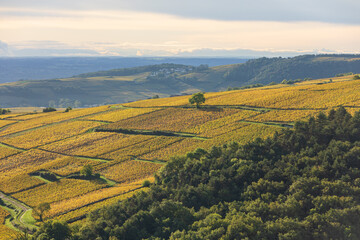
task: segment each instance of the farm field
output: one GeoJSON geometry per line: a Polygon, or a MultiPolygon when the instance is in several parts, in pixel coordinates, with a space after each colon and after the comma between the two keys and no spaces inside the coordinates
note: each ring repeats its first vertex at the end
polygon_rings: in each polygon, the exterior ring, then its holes
{"type": "MultiPolygon", "coordinates": [[[[352,76],[333,78],[331,83],[326,79],[314,80],[291,85],[277,85],[260,88],[212,93],[205,94],[206,101],[203,107],[197,109],[190,106],[188,102],[189,96],[184,96],[146,100],[124,104],[110,105],[85,109],[75,109],[68,112],[60,111],[48,113],[32,112],[11,113],[0,116],[0,191],[32,208],[42,203],[49,203],[51,208],[45,215],[45,219],[57,219],[73,223],[83,218],[86,213],[116,201],[120,201],[139,191],[147,189],[141,184],[146,180],[153,181],[154,174],[173,156],[185,154],[198,148],[210,149],[213,145],[221,145],[227,142],[236,141],[242,144],[257,138],[266,138],[285,128],[291,128],[295,121],[306,119],[322,111],[326,112],[341,105],[347,108],[351,113],[360,110],[360,80],[352,80],[352,76]],[[99,174],[99,178],[76,178],[85,166],[91,166],[94,174],[99,174]],[[45,173],[54,177],[50,180],[41,176],[45,173]]],[[[0,239],[5,239],[6,225],[1,225],[0,230],[0,239]]],[[[3,221],[6,212],[0,212],[3,221]]],[[[118,81],[131,81],[124,78],[118,81]]]]}

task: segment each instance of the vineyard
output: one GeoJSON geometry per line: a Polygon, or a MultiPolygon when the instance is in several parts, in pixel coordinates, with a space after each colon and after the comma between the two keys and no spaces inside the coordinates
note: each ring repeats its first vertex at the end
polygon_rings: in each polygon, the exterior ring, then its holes
{"type": "MultiPolygon", "coordinates": [[[[205,94],[206,102],[201,108],[197,109],[189,105],[187,96],[146,100],[124,104],[72,110],[68,112],[60,111],[48,113],[11,113],[0,116],[0,191],[10,197],[31,208],[35,208],[41,203],[49,203],[51,207],[45,215],[45,219],[55,219],[75,223],[82,220],[88,212],[108,204],[125,199],[138,191],[148,189],[142,184],[146,180],[153,181],[154,174],[173,156],[185,154],[198,148],[206,149],[232,141],[243,143],[258,138],[265,138],[284,128],[292,128],[295,121],[306,119],[317,114],[321,111],[327,112],[342,105],[352,113],[360,109],[360,80],[353,80],[353,75],[339,78],[314,80],[291,85],[277,85],[260,88],[212,93],[205,94]],[[88,165],[92,166],[94,173],[100,176],[96,179],[84,179],[73,177],[79,175],[83,168],[88,165]],[[54,179],[47,179],[38,173],[45,173],[54,179]]],[[[0,226],[0,239],[7,239],[4,234],[11,232],[4,224],[0,226]]],[[[9,214],[4,208],[0,208],[1,223],[9,214]]]]}

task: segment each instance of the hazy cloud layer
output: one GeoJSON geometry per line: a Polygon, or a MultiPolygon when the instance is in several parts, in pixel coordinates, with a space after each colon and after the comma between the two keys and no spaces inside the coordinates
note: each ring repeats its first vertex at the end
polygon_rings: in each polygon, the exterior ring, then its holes
{"type": "Polygon", "coordinates": [[[315,21],[337,23],[360,24],[360,1],[356,0],[224,0],[218,1],[210,0],[184,0],[180,1],[158,0],[99,0],[77,1],[64,0],[60,1],[38,0],[0,0],[0,7],[8,7],[50,9],[83,10],[127,10],[162,13],[191,18],[198,18],[223,20],[262,21],[315,21]]]}
{"type": "Polygon", "coordinates": [[[327,52],[323,48],[338,53],[360,52],[360,0],[347,0],[254,0],[250,1],[238,0],[191,0],[174,1],[156,0],[90,0],[86,1],[54,0],[0,0],[0,56],[84,55],[129,56],[239,56],[289,56],[304,53],[327,52]]]}
{"type": "Polygon", "coordinates": [[[159,50],[153,49],[149,47],[132,45],[125,46],[110,42],[90,42],[85,45],[72,45],[56,41],[35,41],[17,42],[16,44],[10,45],[0,41],[0,57],[6,57],[11,56],[19,57],[42,56],[115,56],[132,57],[136,56],[141,57],[153,57],[157,56],[162,57],[233,57],[238,58],[269,57],[290,57],[305,54],[338,53],[347,53],[345,52],[338,52],[331,50],[324,49],[316,50],[300,51],[259,50],[249,49],[220,49],[202,48],[190,50],[182,50],[174,52],[170,49],[159,50]]]}
{"type": "Polygon", "coordinates": [[[12,54],[11,50],[9,48],[8,44],[4,42],[0,41],[0,56],[11,56],[12,54]]]}

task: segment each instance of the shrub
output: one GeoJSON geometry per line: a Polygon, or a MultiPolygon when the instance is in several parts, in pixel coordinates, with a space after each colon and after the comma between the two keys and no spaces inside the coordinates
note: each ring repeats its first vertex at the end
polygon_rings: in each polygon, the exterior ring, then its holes
{"type": "Polygon", "coordinates": [[[85,165],[81,170],[80,173],[86,177],[91,177],[93,174],[93,166],[89,164],[85,165]]]}
{"type": "Polygon", "coordinates": [[[143,187],[149,187],[151,184],[152,183],[148,180],[145,180],[142,184],[143,187]]]}
{"type": "Polygon", "coordinates": [[[56,181],[58,180],[55,174],[47,172],[42,172],[41,174],[40,172],[40,177],[41,177],[47,180],[52,181],[56,181]]]}
{"type": "Polygon", "coordinates": [[[0,115],[8,113],[12,112],[8,109],[1,109],[0,107],[0,115]]]}
{"type": "Polygon", "coordinates": [[[56,109],[52,107],[46,107],[48,108],[44,108],[43,111],[44,112],[51,112],[56,111],[56,109]]]}

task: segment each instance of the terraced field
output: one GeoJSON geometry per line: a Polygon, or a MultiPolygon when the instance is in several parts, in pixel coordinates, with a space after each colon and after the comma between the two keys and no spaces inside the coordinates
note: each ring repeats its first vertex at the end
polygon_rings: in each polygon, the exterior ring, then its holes
{"type": "MultiPolygon", "coordinates": [[[[220,145],[230,141],[246,142],[259,137],[265,138],[284,128],[291,128],[294,121],[316,115],[319,111],[328,111],[341,105],[353,112],[360,110],[360,81],[349,77],[334,78],[330,84],[329,79],[321,79],[293,85],[277,85],[270,87],[205,94],[206,102],[202,108],[196,109],[188,105],[188,96],[140,101],[126,104],[74,110],[66,113],[62,111],[47,113],[21,113],[2,115],[0,119],[0,191],[8,196],[30,207],[34,207],[43,202],[50,202],[51,208],[44,218],[64,220],[71,223],[81,220],[87,212],[116,201],[120,201],[143,189],[142,182],[146,179],[153,179],[153,175],[173,156],[181,155],[199,148],[208,149],[215,145],[220,145]],[[100,174],[100,178],[91,180],[73,178],[74,174],[78,174],[85,165],[91,165],[96,173],[100,174]],[[50,181],[39,176],[39,172],[55,175],[57,180],[50,181]]],[[[0,209],[2,221],[7,214],[4,209],[0,209]]],[[[4,233],[6,227],[2,225],[0,231],[0,240],[4,233]]]]}

